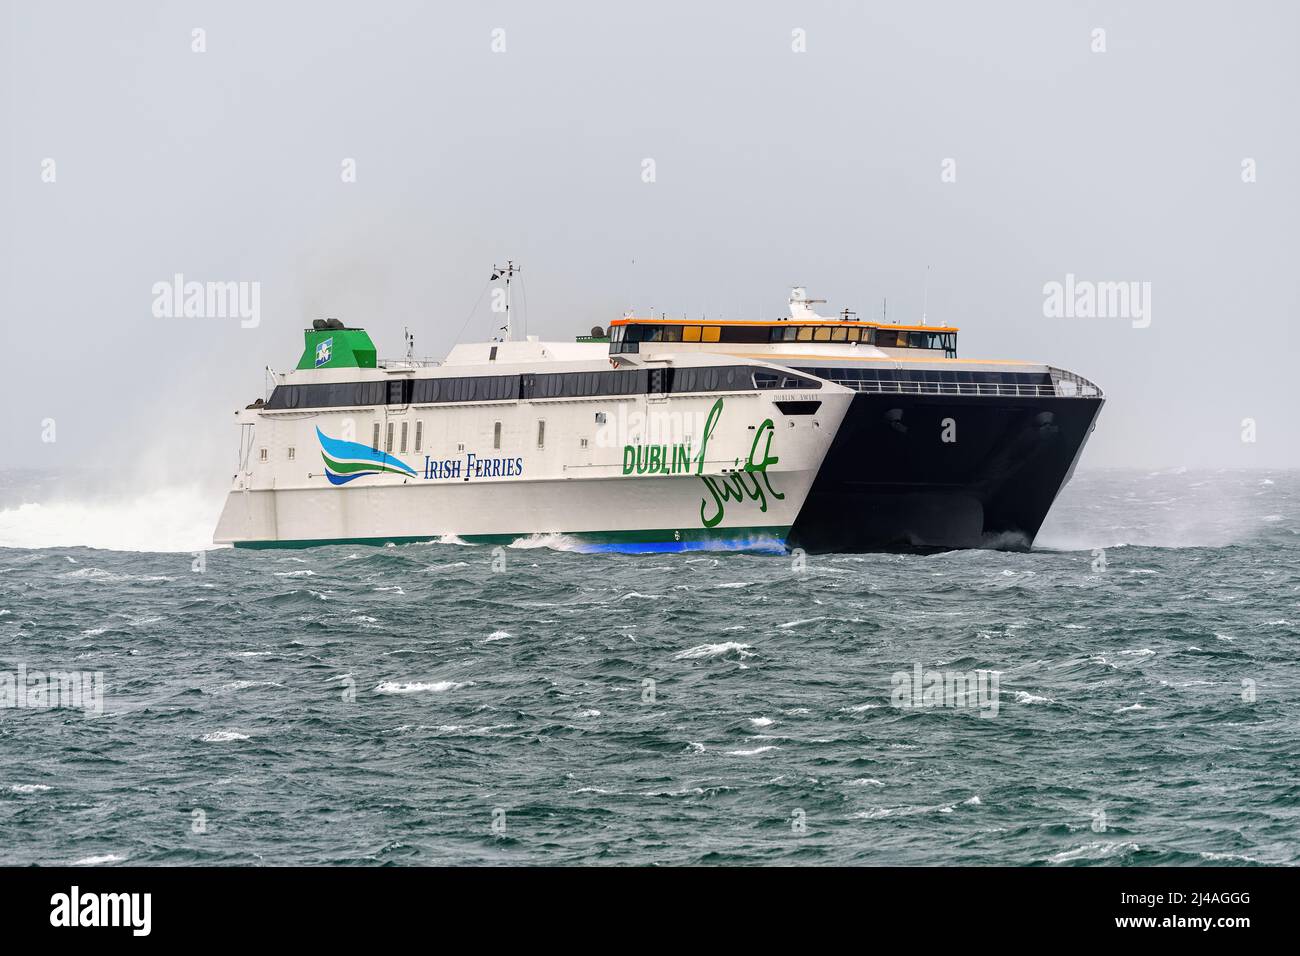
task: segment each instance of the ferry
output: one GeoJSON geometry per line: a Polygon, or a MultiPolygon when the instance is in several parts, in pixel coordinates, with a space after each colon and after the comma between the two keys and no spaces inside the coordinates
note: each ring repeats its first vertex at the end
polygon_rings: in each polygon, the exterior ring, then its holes
{"type": "Polygon", "coordinates": [[[1058,494],[1071,477],[1105,401],[1101,388],[1078,374],[1038,362],[957,358],[957,326],[914,325],[863,321],[847,310],[837,317],[819,316],[804,287],[793,288],[787,317],[766,321],[698,321],[628,316],[611,322],[610,355],[646,359],[707,355],[766,361],[853,391],[853,399],[803,507],[787,537],[787,545],[813,552],[982,548],[1028,550],[1058,494]]]}
{"type": "Polygon", "coordinates": [[[760,360],[708,353],[667,355],[613,351],[602,328],[569,343],[511,338],[507,296],[505,335],[497,341],[456,345],[443,361],[383,360],[365,329],[319,318],[304,333],[304,349],[295,369],[273,374],[273,391],[236,413],[241,432],[239,462],[213,540],[244,548],[300,547],[342,543],[381,544],[436,540],[499,544],[557,536],[578,550],[644,552],[708,549],[783,549],[855,394],[851,388],[760,360]]]}
{"type": "Polygon", "coordinates": [[[314,321],[296,369],[275,374],[271,394],[236,413],[242,430],[239,465],[213,539],[239,547],[297,547],[333,543],[391,543],[440,539],[501,544],[536,536],[561,535],[583,550],[649,551],[784,548],[821,552],[1031,547],[1057,495],[1071,477],[1105,401],[1099,386],[1072,372],[1039,362],[957,358],[957,327],[862,321],[847,309],[837,317],[819,316],[803,287],[792,290],[788,318],[754,321],[625,316],[572,342],[513,341],[510,332],[510,264],[500,271],[506,282],[504,338],[454,347],[444,361],[381,360],[366,330],[331,320],[314,321]]]}

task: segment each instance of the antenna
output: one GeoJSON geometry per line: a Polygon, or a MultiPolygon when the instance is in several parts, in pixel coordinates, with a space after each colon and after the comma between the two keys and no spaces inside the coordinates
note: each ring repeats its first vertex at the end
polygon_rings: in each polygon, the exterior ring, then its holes
{"type": "Polygon", "coordinates": [[[928,292],[928,279],[931,267],[927,264],[925,272],[925,277],[923,285],[923,308],[920,325],[925,326],[927,322],[928,292]]]}
{"type": "Polygon", "coordinates": [[[511,306],[510,287],[512,277],[516,274],[522,272],[522,267],[515,267],[512,260],[508,260],[505,268],[494,265],[490,282],[504,277],[506,282],[505,291],[505,325],[499,329],[505,333],[503,341],[511,341],[511,334],[510,307],[511,306]]]}
{"type": "Polygon", "coordinates": [[[408,365],[414,365],[414,336],[407,327],[404,327],[404,338],[407,346],[406,359],[408,365]]]}

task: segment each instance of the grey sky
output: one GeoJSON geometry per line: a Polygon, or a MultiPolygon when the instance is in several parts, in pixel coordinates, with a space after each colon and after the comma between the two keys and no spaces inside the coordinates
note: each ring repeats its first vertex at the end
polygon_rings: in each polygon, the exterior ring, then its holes
{"type": "MultiPolygon", "coordinates": [[[[891,316],[918,319],[929,264],[929,321],[960,325],[962,356],[1040,359],[1095,379],[1110,397],[1084,461],[1089,466],[1300,466],[1295,390],[1300,134],[1297,6],[1284,3],[763,3],[543,4],[325,3],[18,3],[8,5],[2,23],[9,89],[3,99],[7,355],[1,465],[148,466],[158,478],[227,479],[238,445],[232,410],[263,394],[262,367],[294,364],[305,320],[330,314],[371,329],[383,354],[400,355],[402,325],[412,326],[420,354],[440,355],[452,344],[495,262],[510,256],[524,265],[530,333],[568,338],[629,308],[746,318],[782,315],[790,284],[874,319],[887,295],[891,316]],[[243,330],[236,319],[153,318],[151,286],[180,272],[188,279],[261,282],[261,326],[243,330]],[[1042,285],[1070,274],[1086,280],[1151,282],[1153,320],[1044,318],[1042,285]],[[1257,420],[1258,442],[1242,443],[1242,418],[1257,420]],[[193,28],[206,30],[206,53],[191,52],[193,28]],[[341,163],[354,157],[358,181],[342,183],[341,163]],[[56,419],[58,441],[41,442],[45,418],[56,419]],[[807,52],[792,52],[792,30],[806,30],[807,52]],[[506,52],[492,53],[492,29],[505,29],[506,52]],[[1242,182],[1243,159],[1257,162],[1257,182],[1242,182]],[[56,160],[56,182],[41,182],[44,158],[56,160]],[[956,182],[940,181],[944,159],[956,160],[956,182]],[[1106,52],[1092,53],[1094,28],[1105,29],[1106,52]],[[643,159],[655,160],[656,182],[642,182],[643,159]]],[[[464,338],[485,339],[497,326],[483,302],[464,338]]]]}

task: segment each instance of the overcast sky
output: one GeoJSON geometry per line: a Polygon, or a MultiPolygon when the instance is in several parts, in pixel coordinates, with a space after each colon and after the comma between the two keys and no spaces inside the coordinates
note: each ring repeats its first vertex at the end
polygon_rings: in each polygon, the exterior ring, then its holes
{"type": "Polygon", "coordinates": [[[1300,466],[1297,389],[1300,126],[1300,16],[1294,3],[474,3],[374,3],[9,3],[2,22],[8,92],[3,98],[6,351],[0,465],[128,467],[144,462],[168,475],[230,477],[238,442],[232,411],[263,394],[263,366],[292,367],[308,320],[329,314],[372,330],[382,354],[401,355],[403,325],[414,329],[420,354],[440,355],[457,339],[487,339],[498,324],[479,298],[494,262],[522,262],[530,332],[563,339],[635,309],[746,318],[781,316],[792,284],[864,316],[918,319],[929,265],[928,319],[960,326],[962,356],[1038,359],[1091,377],[1109,396],[1084,466],[1300,466]],[[260,282],[260,325],[244,329],[236,318],[155,318],[153,285],[179,273],[188,280],[260,282]],[[1070,275],[1089,281],[1151,283],[1150,320],[1044,317],[1044,285],[1070,275]],[[42,442],[43,420],[55,419],[58,441],[42,442]],[[1257,442],[1241,441],[1245,418],[1256,420],[1257,442]]]}

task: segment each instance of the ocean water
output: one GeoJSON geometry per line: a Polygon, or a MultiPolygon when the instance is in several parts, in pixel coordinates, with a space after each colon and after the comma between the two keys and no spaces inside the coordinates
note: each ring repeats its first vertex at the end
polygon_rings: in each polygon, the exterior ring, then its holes
{"type": "Polygon", "coordinates": [[[90,679],[80,708],[0,708],[0,863],[9,864],[1164,864],[1300,863],[1300,476],[1293,472],[1082,472],[1061,497],[1034,552],[797,557],[753,554],[585,555],[549,539],[501,550],[450,544],[276,552],[210,551],[194,562],[221,502],[177,490],[112,502],[60,498],[60,482],[7,472],[0,486],[0,676],[65,671],[90,679]],[[931,671],[951,678],[926,702],[931,671]],[[962,695],[958,675],[985,692],[962,695]]]}

